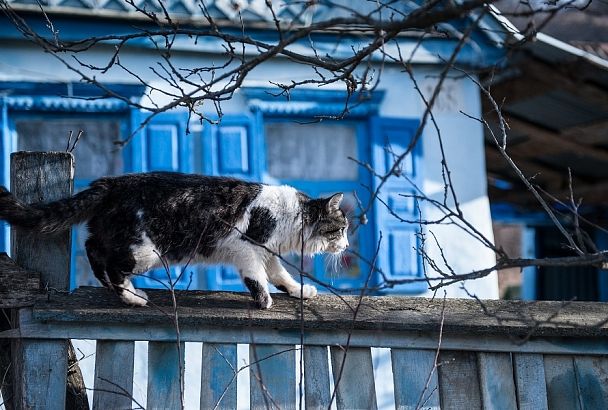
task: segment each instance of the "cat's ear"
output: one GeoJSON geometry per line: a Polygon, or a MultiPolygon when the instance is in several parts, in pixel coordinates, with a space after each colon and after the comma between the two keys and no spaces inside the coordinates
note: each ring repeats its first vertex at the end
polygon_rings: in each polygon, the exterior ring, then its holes
{"type": "Polygon", "coordinates": [[[344,196],[343,193],[337,193],[329,198],[328,197],[327,207],[327,211],[329,212],[333,212],[339,210],[340,203],[342,202],[344,196]]]}

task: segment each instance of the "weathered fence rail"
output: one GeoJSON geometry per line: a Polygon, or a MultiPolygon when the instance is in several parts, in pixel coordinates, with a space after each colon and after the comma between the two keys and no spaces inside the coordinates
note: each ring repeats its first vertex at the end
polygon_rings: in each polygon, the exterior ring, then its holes
{"type": "MultiPolygon", "coordinates": [[[[22,375],[18,407],[64,409],[66,339],[88,339],[97,340],[93,404],[96,409],[132,408],[134,341],[149,341],[148,354],[147,408],[179,408],[185,342],[202,342],[201,408],[236,408],[237,343],[250,345],[250,408],[295,408],[297,403],[296,366],[301,345],[304,353],[304,400],[306,409],[327,408],[332,399],[331,380],[337,385],[335,399],[338,409],[377,408],[375,385],[392,377],[396,407],[403,409],[425,408],[462,409],[603,409],[608,401],[608,304],[599,303],[524,302],[455,300],[391,297],[320,296],[304,303],[302,312],[299,300],[276,294],[272,310],[262,311],[255,309],[248,295],[238,293],[192,291],[176,292],[176,309],[168,291],[149,291],[150,303],[145,307],[125,307],[112,292],[101,288],[81,288],[73,292],[41,289],[38,293],[28,290],[18,300],[17,327],[0,333],[0,337],[43,348],[17,356],[22,375]],[[391,348],[392,374],[376,375],[382,380],[374,380],[371,346],[391,348]],[[178,349],[174,315],[178,314],[180,349],[178,349]]],[[[0,296],[14,282],[9,278],[25,273],[5,256],[0,258],[0,296]]],[[[37,281],[29,268],[27,285],[37,281]]]]}

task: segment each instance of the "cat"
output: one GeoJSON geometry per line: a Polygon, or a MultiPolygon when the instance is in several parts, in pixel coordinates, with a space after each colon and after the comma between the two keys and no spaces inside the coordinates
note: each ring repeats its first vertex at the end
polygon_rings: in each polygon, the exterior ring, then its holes
{"type": "Polygon", "coordinates": [[[278,256],[303,250],[308,255],[323,253],[341,254],[349,245],[347,237],[348,221],[340,206],[344,194],[338,193],[328,198],[313,199],[289,186],[275,186],[229,178],[167,172],[152,172],[101,178],[91,183],[90,187],[69,198],[49,203],[26,204],[18,200],[4,187],[0,187],[0,218],[13,225],[47,234],[63,231],[78,223],[87,222],[89,233],[85,246],[90,265],[96,277],[104,286],[115,290],[123,302],[130,305],[143,306],[149,301],[144,291],[134,288],[130,277],[162,265],[160,255],[171,264],[179,264],[187,261],[230,264],[236,266],[258,309],[269,309],[272,304],[268,283],[294,297],[310,298],[316,296],[318,290],[308,283],[302,287],[283,267],[278,256]]]}

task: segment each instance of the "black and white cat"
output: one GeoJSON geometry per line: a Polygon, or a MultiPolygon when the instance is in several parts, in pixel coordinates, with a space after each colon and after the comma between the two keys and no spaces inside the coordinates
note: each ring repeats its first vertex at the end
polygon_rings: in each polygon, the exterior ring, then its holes
{"type": "Polygon", "coordinates": [[[277,256],[301,251],[304,239],[304,253],[309,255],[327,252],[337,254],[348,248],[347,232],[348,222],[340,206],[343,196],[340,192],[327,199],[312,199],[290,186],[272,186],[230,178],[159,172],[102,178],[93,182],[89,188],[69,198],[54,202],[28,205],[17,200],[4,188],[0,187],[0,218],[14,225],[49,234],[69,229],[73,224],[87,222],[90,235],[85,245],[92,270],[104,286],[114,289],[126,304],[144,306],[148,296],[142,291],[133,287],[130,277],[161,265],[160,254],[172,265],[188,261],[231,264],[236,267],[259,308],[266,309],[273,305],[267,282],[294,297],[312,298],[317,294],[316,287],[309,285],[300,286],[285,269],[277,256]]]}

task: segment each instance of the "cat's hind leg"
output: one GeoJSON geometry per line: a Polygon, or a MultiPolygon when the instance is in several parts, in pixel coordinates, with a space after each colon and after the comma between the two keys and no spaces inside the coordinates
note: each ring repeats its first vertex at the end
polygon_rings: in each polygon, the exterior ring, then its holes
{"type": "Polygon", "coordinates": [[[105,253],[102,246],[100,246],[95,238],[91,237],[85,243],[85,247],[90,266],[95,276],[100,282],[104,287],[112,288],[112,285],[108,275],[107,276],[105,262],[106,258],[105,253]]]}
{"type": "Polygon", "coordinates": [[[293,278],[280,262],[279,258],[273,255],[266,261],[266,273],[267,271],[269,281],[278,289],[289,294],[291,297],[307,299],[317,295],[317,290],[314,286],[307,284],[302,285],[293,278]]]}

